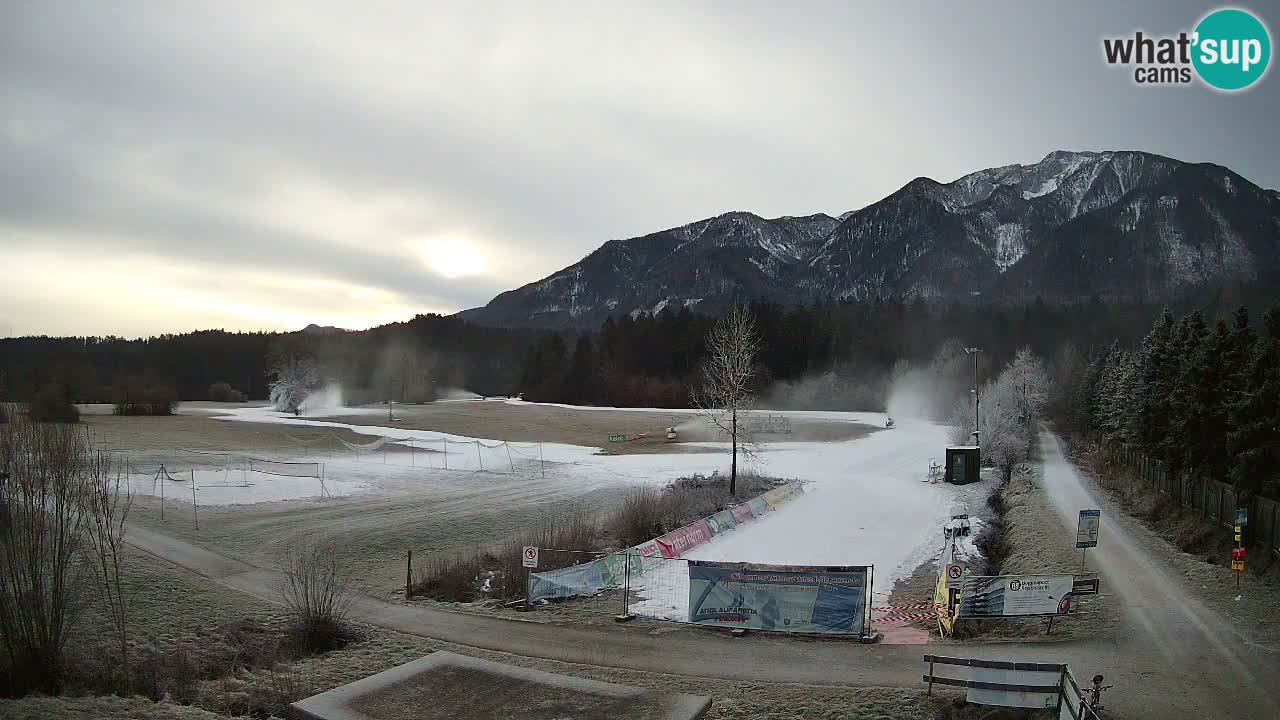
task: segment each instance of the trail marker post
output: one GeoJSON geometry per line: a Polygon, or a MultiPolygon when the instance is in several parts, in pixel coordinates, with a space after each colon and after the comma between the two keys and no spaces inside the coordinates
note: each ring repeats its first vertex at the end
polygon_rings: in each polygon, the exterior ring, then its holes
{"type": "Polygon", "coordinates": [[[1244,528],[1247,524],[1247,509],[1242,508],[1235,510],[1234,527],[1234,541],[1235,545],[1232,550],[1232,558],[1231,567],[1235,577],[1237,590],[1239,590],[1241,581],[1240,577],[1245,570],[1246,552],[1243,540],[1244,528]]]}

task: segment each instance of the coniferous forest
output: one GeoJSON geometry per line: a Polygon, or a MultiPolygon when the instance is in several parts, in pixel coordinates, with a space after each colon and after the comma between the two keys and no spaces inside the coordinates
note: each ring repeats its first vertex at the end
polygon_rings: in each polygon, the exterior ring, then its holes
{"type": "Polygon", "coordinates": [[[1214,320],[1197,308],[1177,318],[1170,310],[1162,311],[1140,343],[1118,341],[1086,363],[1077,363],[1066,373],[1060,391],[1062,418],[1075,431],[1145,453],[1163,462],[1176,477],[1185,473],[1233,484],[1238,490],[1280,498],[1280,343],[1280,305],[1266,309],[1259,324],[1252,323],[1248,308],[1241,306],[1228,318],[1214,320]]]}

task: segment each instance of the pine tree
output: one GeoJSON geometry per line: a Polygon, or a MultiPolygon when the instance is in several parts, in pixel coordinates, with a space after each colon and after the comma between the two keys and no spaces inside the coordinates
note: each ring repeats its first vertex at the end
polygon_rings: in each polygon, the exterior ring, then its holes
{"type": "Polygon", "coordinates": [[[1225,324],[1219,321],[1213,335],[1206,340],[1185,377],[1190,384],[1183,421],[1184,453],[1184,466],[1215,480],[1225,480],[1227,465],[1226,449],[1227,415],[1226,389],[1229,377],[1223,359],[1230,349],[1232,338],[1225,324]]]}
{"type": "Polygon", "coordinates": [[[1174,337],[1174,323],[1172,315],[1166,307],[1145,339],[1141,357],[1142,366],[1139,391],[1140,395],[1138,414],[1139,419],[1138,442],[1145,449],[1149,451],[1156,448],[1169,427],[1169,401],[1172,379],[1177,376],[1169,371],[1177,362],[1171,354],[1174,337]]]}
{"type": "Polygon", "coordinates": [[[1179,325],[1177,344],[1172,355],[1177,361],[1178,369],[1176,376],[1171,374],[1171,382],[1169,394],[1169,430],[1158,444],[1159,454],[1175,476],[1180,473],[1186,459],[1185,448],[1192,428],[1194,408],[1195,390],[1198,384],[1199,358],[1208,331],[1201,311],[1196,309],[1183,318],[1179,325]]]}
{"type": "Polygon", "coordinates": [[[1277,478],[1280,467],[1280,307],[1271,307],[1264,316],[1264,326],[1268,333],[1255,343],[1255,353],[1248,372],[1242,379],[1240,400],[1231,408],[1232,430],[1229,436],[1228,447],[1231,453],[1230,479],[1238,489],[1250,493],[1260,492],[1274,498],[1280,498],[1280,482],[1277,478]]]}

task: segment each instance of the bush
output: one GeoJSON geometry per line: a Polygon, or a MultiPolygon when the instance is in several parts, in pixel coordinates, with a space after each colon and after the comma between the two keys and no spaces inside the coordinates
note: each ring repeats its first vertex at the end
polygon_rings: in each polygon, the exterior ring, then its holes
{"type": "Polygon", "coordinates": [[[78,590],[88,578],[83,561],[89,510],[83,500],[85,484],[96,467],[88,464],[84,435],[76,428],[65,425],[34,423],[16,419],[0,427],[0,467],[8,473],[0,478],[0,692],[21,695],[36,689],[55,693],[63,682],[65,646],[82,605],[78,590]]]}
{"type": "Polygon", "coordinates": [[[522,560],[522,548],[528,545],[570,552],[544,552],[539,570],[543,571],[567,567],[595,557],[594,552],[600,550],[599,527],[586,507],[574,506],[557,518],[544,520],[537,529],[487,550],[479,550],[468,555],[434,558],[418,572],[412,589],[414,594],[445,601],[472,602],[482,598],[509,599],[524,597],[527,588],[522,560]]]}
{"type": "Polygon", "coordinates": [[[79,411],[74,404],[69,402],[64,388],[58,383],[49,383],[40,388],[32,398],[28,412],[30,419],[35,422],[79,422],[79,411]]]}
{"type": "Polygon", "coordinates": [[[1008,537],[1009,530],[1007,516],[1008,507],[1003,494],[1007,483],[1003,483],[987,498],[987,504],[992,512],[992,517],[984,525],[975,542],[976,547],[980,550],[986,562],[985,575],[999,575],[1012,549],[1008,537]]]}
{"type": "Polygon", "coordinates": [[[242,403],[247,399],[245,394],[235,389],[228,383],[224,381],[212,383],[208,390],[208,399],[215,402],[242,403]]]}
{"type": "Polygon", "coordinates": [[[139,378],[132,378],[119,384],[115,387],[114,414],[125,416],[171,416],[177,405],[176,390],[172,384],[160,384],[144,385],[139,378]]]}
{"type": "Polygon", "coordinates": [[[349,588],[349,572],[343,567],[333,546],[305,540],[301,545],[289,549],[284,560],[285,581],[283,591],[285,602],[294,616],[293,637],[302,647],[312,651],[324,651],[341,647],[352,638],[353,634],[346,624],[346,617],[354,597],[349,588]]]}
{"type": "MultiPolygon", "coordinates": [[[[698,474],[678,479],[659,491],[651,486],[637,487],[628,493],[619,509],[609,518],[607,526],[610,533],[623,545],[630,546],[639,544],[730,507],[735,504],[727,492],[728,478],[717,473],[707,476],[698,474]]],[[[782,484],[783,480],[747,473],[738,473],[739,497],[750,498],[782,484]]]]}

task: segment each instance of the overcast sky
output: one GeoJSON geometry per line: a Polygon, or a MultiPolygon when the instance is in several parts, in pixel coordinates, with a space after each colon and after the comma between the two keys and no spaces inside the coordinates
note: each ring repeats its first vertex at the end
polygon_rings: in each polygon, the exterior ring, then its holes
{"type": "MultiPolygon", "coordinates": [[[[738,209],[769,216],[843,212],[874,202],[921,174],[946,182],[979,168],[1036,161],[1054,149],[1143,149],[1186,160],[1222,163],[1265,187],[1280,188],[1280,82],[1274,71],[1250,92],[1228,96],[1199,87],[1137,88],[1130,72],[1102,63],[1101,37],[1189,30],[1213,3],[927,3],[513,2],[129,2],[0,1],[0,334],[143,334],[202,328],[295,329],[310,323],[360,328],[431,312],[454,312],[560,269],[612,238],[630,237],[738,209]]],[[[1274,29],[1280,22],[1277,4],[1247,3],[1274,29]]]]}

